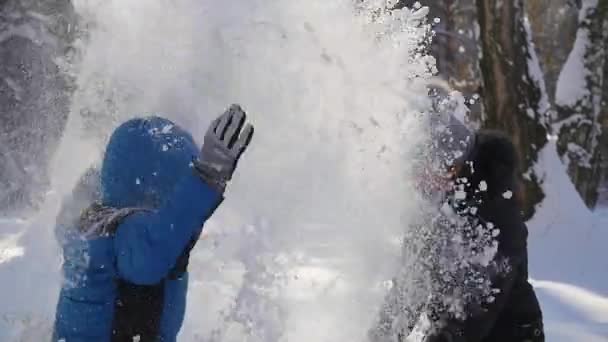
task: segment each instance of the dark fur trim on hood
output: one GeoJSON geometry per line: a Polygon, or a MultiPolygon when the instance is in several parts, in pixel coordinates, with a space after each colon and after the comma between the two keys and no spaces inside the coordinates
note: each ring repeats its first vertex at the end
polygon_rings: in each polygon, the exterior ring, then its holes
{"type": "Polygon", "coordinates": [[[474,135],[474,138],[461,161],[461,167],[457,177],[459,178],[466,177],[470,185],[469,190],[477,193],[479,189],[484,188],[482,184],[483,180],[487,186],[487,190],[482,192],[484,197],[494,198],[501,195],[506,191],[516,192],[516,187],[519,168],[517,151],[511,139],[502,132],[490,130],[481,130],[474,135]]]}

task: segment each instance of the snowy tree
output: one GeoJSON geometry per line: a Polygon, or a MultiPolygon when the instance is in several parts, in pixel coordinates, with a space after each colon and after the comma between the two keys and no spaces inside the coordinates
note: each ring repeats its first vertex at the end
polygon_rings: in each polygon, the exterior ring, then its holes
{"type": "Polygon", "coordinates": [[[568,57],[574,43],[578,24],[578,8],[575,0],[535,0],[533,1],[524,1],[526,9],[526,15],[529,20],[535,47],[541,64],[549,98],[553,104],[556,85],[561,70],[568,57]]]}
{"type": "Polygon", "coordinates": [[[41,1],[7,0],[0,3],[0,84],[0,207],[5,210],[22,207],[36,201],[35,189],[43,189],[42,185],[46,183],[48,162],[57,143],[67,119],[69,99],[70,80],[62,70],[60,60],[69,49],[75,20],[74,10],[69,0],[47,0],[41,1]]]}
{"type": "Polygon", "coordinates": [[[531,34],[526,18],[522,0],[505,1],[495,0],[476,0],[479,21],[481,52],[482,56],[480,62],[483,80],[482,96],[485,112],[482,127],[503,130],[511,136],[519,152],[520,163],[524,176],[523,182],[525,188],[523,194],[525,216],[530,218],[534,211],[534,207],[545,197],[540,184],[542,177],[534,167],[540,150],[547,142],[547,131],[549,123],[549,103],[539,62],[530,36],[531,34]]]}
{"type": "Polygon", "coordinates": [[[428,6],[430,10],[429,20],[433,25],[433,42],[429,51],[437,59],[438,78],[444,82],[439,88],[455,89],[464,94],[470,110],[468,118],[475,127],[498,129],[507,132],[513,139],[520,153],[520,162],[524,176],[524,207],[527,218],[532,215],[535,207],[544,197],[541,187],[542,177],[534,167],[540,150],[547,143],[547,133],[551,120],[550,100],[547,94],[544,75],[532,39],[532,31],[526,16],[523,0],[509,1],[456,0],[426,1],[401,0],[397,6],[428,6]],[[482,95],[480,102],[478,94],[482,95]]]}
{"type": "Polygon", "coordinates": [[[591,208],[595,207],[598,199],[598,188],[607,168],[608,152],[608,111],[606,107],[607,97],[608,41],[608,1],[584,0],[580,9],[578,30],[573,48],[559,76],[555,98],[559,121],[555,125],[555,130],[558,134],[558,152],[567,166],[569,175],[587,206],[591,208]]]}

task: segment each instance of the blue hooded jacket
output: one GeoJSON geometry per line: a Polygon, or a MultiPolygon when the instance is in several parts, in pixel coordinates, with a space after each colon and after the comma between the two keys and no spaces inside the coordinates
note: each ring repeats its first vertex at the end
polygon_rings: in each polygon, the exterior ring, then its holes
{"type": "Polygon", "coordinates": [[[159,331],[159,341],[175,341],[182,324],[185,311],[188,274],[184,273],[175,279],[167,277],[190,242],[201,234],[203,225],[222,201],[222,196],[210,187],[191,166],[199,150],[189,134],[166,119],[153,117],[144,119],[133,119],[123,124],[115,130],[108,144],[100,172],[88,172],[69,198],[65,200],[57,223],[56,232],[64,253],[63,273],[64,281],[58,302],[53,340],[71,342],[98,341],[103,342],[111,340],[118,279],[137,285],[153,285],[164,281],[164,299],[159,331]],[[113,209],[121,215],[114,234],[97,234],[89,227],[82,227],[80,215],[83,210],[95,202],[113,209]]]}

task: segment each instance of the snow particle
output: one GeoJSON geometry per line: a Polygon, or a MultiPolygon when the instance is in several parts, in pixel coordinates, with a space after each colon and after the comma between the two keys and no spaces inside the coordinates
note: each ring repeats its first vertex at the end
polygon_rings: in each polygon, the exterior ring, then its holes
{"type": "Polygon", "coordinates": [[[168,151],[169,148],[167,144],[163,144],[162,149],[163,153],[164,152],[168,151]]]}
{"type": "Polygon", "coordinates": [[[140,178],[136,178],[135,183],[137,184],[135,185],[140,185],[141,183],[141,182],[140,178]]]}
{"type": "Polygon", "coordinates": [[[459,45],[458,52],[461,53],[465,53],[466,51],[465,47],[461,45],[460,47],[459,45]]]}
{"type": "Polygon", "coordinates": [[[535,113],[533,109],[531,108],[527,108],[526,110],[526,114],[530,117],[532,118],[535,117],[535,113]]]}
{"type": "Polygon", "coordinates": [[[433,20],[435,24],[439,24],[441,21],[442,20],[438,17],[435,17],[433,20]]]}
{"type": "Polygon", "coordinates": [[[172,130],[174,126],[175,125],[169,124],[167,125],[166,125],[162,128],[161,133],[166,134],[170,133],[172,130]]]}
{"type": "Polygon", "coordinates": [[[455,192],[455,199],[458,200],[462,200],[466,199],[467,196],[465,191],[460,190],[455,192]]]}
{"type": "Polygon", "coordinates": [[[507,199],[511,199],[513,196],[513,195],[512,191],[509,190],[503,193],[503,198],[507,199]]]}
{"type": "Polygon", "coordinates": [[[485,181],[481,181],[479,184],[479,190],[482,191],[487,191],[488,187],[487,182],[485,181]]]}

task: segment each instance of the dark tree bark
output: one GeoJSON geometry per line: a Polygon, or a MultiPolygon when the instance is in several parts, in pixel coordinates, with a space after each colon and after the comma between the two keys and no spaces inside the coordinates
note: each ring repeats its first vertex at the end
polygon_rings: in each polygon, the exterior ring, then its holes
{"type": "Polygon", "coordinates": [[[482,97],[485,109],[485,117],[482,123],[483,128],[498,129],[507,132],[512,138],[519,152],[519,159],[523,174],[523,191],[524,215],[528,218],[533,215],[535,206],[545,197],[540,184],[542,180],[534,168],[540,150],[547,142],[547,109],[543,103],[543,90],[539,82],[539,75],[535,75],[530,63],[533,50],[530,45],[525,23],[523,0],[504,1],[496,0],[476,0],[479,19],[482,57],[480,63],[483,80],[483,90],[482,97]]]}
{"type": "Polygon", "coordinates": [[[72,87],[70,78],[66,75],[58,63],[68,50],[75,22],[75,13],[69,0],[49,0],[39,1],[17,0],[2,0],[0,6],[0,211],[9,211],[33,204],[46,192],[45,186],[48,181],[48,165],[66,122],[69,108],[70,91],[72,87]]]}

